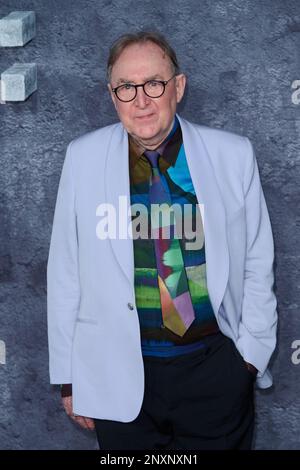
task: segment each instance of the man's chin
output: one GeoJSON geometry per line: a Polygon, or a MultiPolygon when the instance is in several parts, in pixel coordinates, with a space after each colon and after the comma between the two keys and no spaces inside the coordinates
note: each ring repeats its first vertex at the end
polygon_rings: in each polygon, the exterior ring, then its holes
{"type": "Polygon", "coordinates": [[[132,133],[133,138],[139,142],[147,142],[152,143],[150,142],[155,141],[158,133],[152,129],[153,130],[140,129],[135,132],[132,133]]]}

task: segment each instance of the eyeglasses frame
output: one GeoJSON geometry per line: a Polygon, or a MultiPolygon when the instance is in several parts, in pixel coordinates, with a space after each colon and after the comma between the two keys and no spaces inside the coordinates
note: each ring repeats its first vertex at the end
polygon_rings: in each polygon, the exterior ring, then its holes
{"type": "Polygon", "coordinates": [[[132,99],[124,101],[125,100],[120,99],[118,95],[117,94],[117,90],[125,85],[127,84],[125,83],[116,87],[112,88],[112,92],[114,92],[117,98],[122,102],[130,102],[134,100],[136,98],[137,94],[137,88],[139,87],[143,87],[143,90],[146,96],[147,96],[154,99],[159,98],[164,94],[166,86],[172,79],[178,75],[178,73],[175,73],[170,79],[166,80],[155,80],[157,79],[148,80],[142,84],[136,84],[138,85],[132,84],[127,83],[135,88],[135,95],[132,99]],[[152,81],[161,83],[164,87],[163,91],[159,96],[153,97],[148,95],[145,90],[145,85],[149,82],[154,82],[152,81]]]}

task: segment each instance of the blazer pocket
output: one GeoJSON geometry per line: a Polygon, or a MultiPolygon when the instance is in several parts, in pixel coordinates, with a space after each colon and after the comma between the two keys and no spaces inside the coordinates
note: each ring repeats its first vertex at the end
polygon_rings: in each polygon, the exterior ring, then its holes
{"type": "Polygon", "coordinates": [[[78,317],[76,320],[77,323],[83,323],[96,325],[98,324],[98,320],[94,319],[95,318],[82,317],[78,317]]]}

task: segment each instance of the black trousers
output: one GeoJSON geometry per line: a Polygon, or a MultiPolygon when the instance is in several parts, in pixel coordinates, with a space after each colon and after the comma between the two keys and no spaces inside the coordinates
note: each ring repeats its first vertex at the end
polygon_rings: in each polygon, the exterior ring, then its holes
{"type": "Polygon", "coordinates": [[[251,449],[254,423],[254,375],[247,368],[245,362],[232,341],[221,333],[205,338],[205,348],[178,357],[168,358],[144,357],[145,375],[145,391],[142,407],[138,416],[134,421],[127,423],[108,420],[94,419],[100,450],[144,450],[165,449],[184,450],[251,449]]]}

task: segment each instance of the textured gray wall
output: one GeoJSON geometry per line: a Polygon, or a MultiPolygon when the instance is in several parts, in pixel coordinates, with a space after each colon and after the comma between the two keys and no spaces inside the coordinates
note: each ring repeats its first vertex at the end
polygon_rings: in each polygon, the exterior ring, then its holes
{"type": "Polygon", "coordinates": [[[0,72],[4,71],[15,62],[37,62],[39,90],[24,103],[0,105],[1,132],[0,214],[0,339],[7,343],[7,364],[0,366],[0,449],[95,449],[95,436],[74,426],[62,412],[57,388],[49,387],[46,324],[46,267],[56,193],[66,147],[70,140],[90,130],[115,122],[117,118],[106,90],[105,67],[109,45],[122,33],[140,28],[156,28],[164,32],[178,52],[179,61],[188,78],[188,90],[180,111],[184,117],[196,122],[227,129],[248,136],[254,144],[274,233],[276,252],[276,291],[278,296],[280,321],[279,344],[272,363],[275,385],[271,390],[257,393],[257,427],[255,443],[257,449],[300,449],[300,366],[291,362],[291,343],[300,337],[299,300],[299,263],[300,217],[299,213],[300,139],[300,106],[292,102],[292,82],[300,79],[300,0],[166,0],[162,1],[116,0],[50,0],[44,1],[0,0],[0,18],[14,10],[35,10],[37,15],[37,37],[23,48],[0,49],[0,72]]]}

